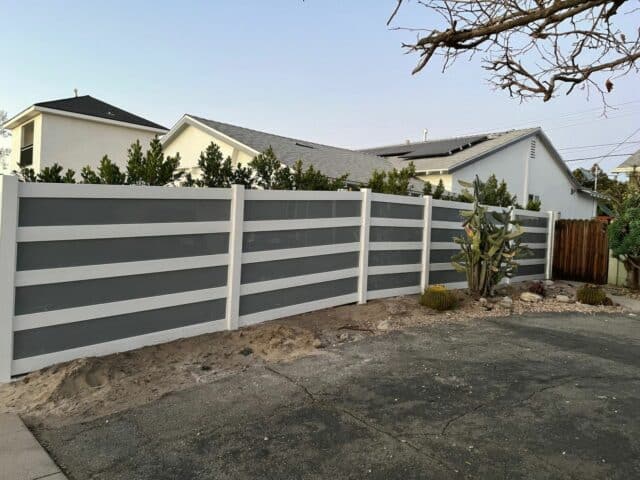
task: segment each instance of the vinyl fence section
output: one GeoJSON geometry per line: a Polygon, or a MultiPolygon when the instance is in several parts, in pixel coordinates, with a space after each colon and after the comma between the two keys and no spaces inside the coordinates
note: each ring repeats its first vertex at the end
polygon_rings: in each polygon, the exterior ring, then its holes
{"type": "MultiPolygon", "coordinates": [[[[15,177],[0,175],[0,381],[53,364],[85,356],[97,356],[221,330],[230,330],[282,317],[370,299],[418,293],[428,284],[443,283],[452,288],[465,287],[464,276],[451,269],[450,256],[458,250],[451,238],[462,233],[460,211],[469,208],[469,204],[361,192],[246,191],[240,187],[212,189],[18,183],[15,177]]],[[[527,230],[525,238],[537,255],[521,262],[519,280],[550,276],[548,214],[515,211],[527,230]]]]}

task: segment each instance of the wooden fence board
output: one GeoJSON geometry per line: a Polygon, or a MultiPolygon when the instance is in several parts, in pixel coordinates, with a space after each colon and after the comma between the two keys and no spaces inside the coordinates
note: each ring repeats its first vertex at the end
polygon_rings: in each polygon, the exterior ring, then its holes
{"type": "Polygon", "coordinates": [[[606,233],[607,225],[601,221],[593,220],[557,220],[555,228],[555,246],[553,260],[553,277],[558,279],[582,281],[592,283],[603,284],[607,282],[608,268],[608,241],[606,233]]]}

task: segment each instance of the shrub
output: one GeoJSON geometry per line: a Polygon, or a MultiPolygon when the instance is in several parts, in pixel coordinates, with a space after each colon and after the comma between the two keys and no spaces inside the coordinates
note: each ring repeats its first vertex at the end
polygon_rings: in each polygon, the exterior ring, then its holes
{"type": "Polygon", "coordinates": [[[610,304],[609,300],[604,290],[600,287],[596,285],[589,284],[585,284],[579,288],[576,293],[577,300],[583,304],[592,305],[603,305],[610,304]]]}
{"type": "Polygon", "coordinates": [[[534,282],[528,287],[528,291],[531,293],[537,294],[541,296],[545,296],[546,294],[545,288],[543,283],[541,282],[534,282]]]}
{"type": "Polygon", "coordinates": [[[427,288],[421,297],[420,302],[423,305],[438,311],[450,310],[456,307],[457,299],[453,292],[448,290],[443,285],[435,285],[427,288]]]}

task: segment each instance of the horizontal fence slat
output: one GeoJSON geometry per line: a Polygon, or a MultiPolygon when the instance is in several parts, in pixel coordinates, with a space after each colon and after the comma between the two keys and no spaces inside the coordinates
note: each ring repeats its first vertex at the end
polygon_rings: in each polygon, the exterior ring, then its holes
{"type": "Polygon", "coordinates": [[[139,199],[231,199],[231,189],[215,188],[184,188],[123,185],[100,185],[76,184],[31,183],[26,182],[19,185],[19,196],[25,198],[80,198],[139,199]]]}
{"type": "Polygon", "coordinates": [[[432,250],[445,250],[460,249],[460,245],[454,242],[432,242],[430,246],[431,251],[432,250]]]}
{"type": "Polygon", "coordinates": [[[530,233],[547,233],[548,229],[545,227],[534,227],[524,226],[520,228],[525,232],[530,233]]]}
{"type": "Polygon", "coordinates": [[[547,263],[545,258],[530,258],[528,259],[520,259],[516,260],[517,264],[522,265],[536,265],[543,264],[547,263]]]}
{"type": "Polygon", "coordinates": [[[353,277],[358,275],[358,268],[350,268],[348,269],[336,270],[312,274],[287,277],[271,280],[242,284],[240,288],[240,296],[264,292],[286,288],[307,285],[345,278],[353,277]]]}
{"type": "Polygon", "coordinates": [[[432,229],[445,229],[462,230],[463,228],[461,223],[459,222],[447,221],[434,221],[436,220],[432,221],[432,229]]]}
{"type": "Polygon", "coordinates": [[[423,220],[409,219],[399,218],[377,217],[372,217],[370,225],[373,227],[398,227],[421,228],[425,225],[423,220]]]}
{"type": "Polygon", "coordinates": [[[194,269],[228,265],[228,254],[217,254],[191,257],[187,257],[107,264],[35,270],[16,271],[16,287],[58,283],[135,275],[194,269]]]}
{"type": "Polygon", "coordinates": [[[408,295],[412,295],[420,293],[420,286],[412,286],[408,287],[405,287],[389,289],[369,291],[367,295],[369,299],[378,299],[390,297],[408,295]]]}
{"type": "Polygon", "coordinates": [[[369,275],[392,274],[397,273],[420,272],[422,267],[422,264],[401,264],[397,265],[387,265],[369,266],[368,269],[369,275]]]}
{"type": "Polygon", "coordinates": [[[371,242],[369,245],[369,251],[401,250],[419,250],[423,247],[421,242],[371,242]]]}
{"type": "Polygon", "coordinates": [[[64,350],[56,352],[24,358],[12,361],[12,371],[14,375],[26,373],[58,363],[64,362],[84,357],[102,356],[157,344],[164,343],[179,339],[225,330],[225,319],[220,319],[186,326],[173,329],[163,330],[136,336],[64,350]]]}
{"type": "Polygon", "coordinates": [[[245,190],[245,200],[286,200],[290,201],[311,200],[323,201],[342,200],[352,200],[361,201],[361,196],[360,192],[337,191],[301,191],[279,190],[245,190]]]}
{"type": "Polygon", "coordinates": [[[242,254],[242,263],[252,263],[279,260],[293,258],[298,258],[350,252],[359,251],[359,243],[353,242],[351,243],[333,244],[286,249],[268,250],[252,252],[246,252],[242,254]]]}
{"type": "Polygon", "coordinates": [[[227,287],[220,287],[141,298],[57,310],[14,316],[14,331],[18,331],[70,323],[143,311],[152,310],[187,304],[207,301],[226,297],[227,287]]]}
{"type": "Polygon", "coordinates": [[[430,266],[429,270],[432,271],[440,271],[455,270],[452,264],[447,262],[448,263],[442,262],[444,263],[431,263],[430,266]]]}
{"type": "Polygon", "coordinates": [[[391,203],[403,204],[412,205],[424,205],[424,198],[422,197],[403,196],[397,195],[378,193],[371,193],[372,201],[391,203]]]}
{"type": "Polygon", "coordinates": [[[302,303],[274,309],[257,312],[240,316],[239,321],[239,326],[247,326],[283,317],[295,315],[346,304],[357,302],[358,298],[357,292],[350,294],[302,303]]]}
{"type": "Polygon", "coordinates": [[[60,226],[18,227],[17,238],[18,243],[35,242],[101,239],[161,236],[169,236],[229,232],[229,221],[214,221],[212,222],[195,222],[128,224],[84,225],[60,226]]]}
{"type": "Polygon", "coordinates": [[[318,218],[304,219],[286,220],[244,221],[244,232],[282,231],[283,230],[301,230],[339,227],[360,226],[360,217],[340,217],[336,218],[318,218]]]}

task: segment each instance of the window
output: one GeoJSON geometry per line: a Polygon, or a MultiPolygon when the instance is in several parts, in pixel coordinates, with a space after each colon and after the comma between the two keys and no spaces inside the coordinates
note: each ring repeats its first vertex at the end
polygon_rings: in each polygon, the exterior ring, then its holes
{"type": "Polygon", "coordinates": [[[534,201],[539,202],[540,200],[540,199],[539,195],[529,194],[528,196],[528,200],[529,202],[534,201]]]}
{"type": "Polygon", "coordinates": [[[27,167],[33,165],[33,153],[34,131],[34,124],[35,123],[31,122],[22,126],[21,131],[21,140],[20,163],[20,167],[27,167]]]}

